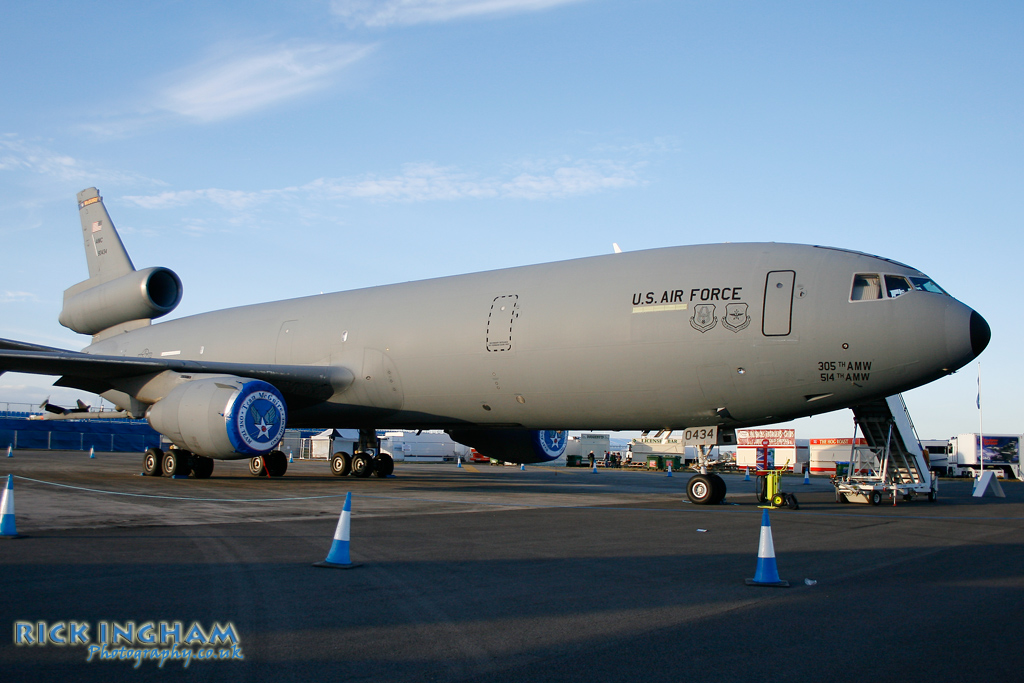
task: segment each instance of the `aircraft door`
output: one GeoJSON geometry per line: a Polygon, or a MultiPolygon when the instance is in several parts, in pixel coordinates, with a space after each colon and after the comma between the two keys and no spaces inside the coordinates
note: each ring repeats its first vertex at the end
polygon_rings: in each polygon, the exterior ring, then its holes
{"type": "Polygon", "coordinates": [[[795,277],[795,271],[786,270],[784,271],[772,271],[767,274],[764,298],[762,331],[764,336],[787,336],[792,332],[792,307],[795,277]]]}
{"type": "Polygon", "coordinates": [[[486,350],[490,353],[500,353],[513,351],[513,329],[519,314],[518,295],[512,294],[494,297],[490,309],[487,320],[486,339],[486,350]]]}
{"type": "Polygon", "coordinates": [[[298,323],[298,320],[288,320],[280,325],[275,352],[275,362],[281,364],[287,364],[292,363],[292,347],[295,337],[295,329],[298,323]]]}

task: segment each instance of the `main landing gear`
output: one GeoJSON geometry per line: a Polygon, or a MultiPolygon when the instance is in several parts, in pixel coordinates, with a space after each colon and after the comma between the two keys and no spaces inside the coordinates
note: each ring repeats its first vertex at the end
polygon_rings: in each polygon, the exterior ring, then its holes
{"type": "Polygon", "coordinates": [[[187,476],[191,474],[194,478],[201,479],[210,478],[214,468],[214,462],[211,458],[200,456],[184,450],[172,447],[165,452],[159,448],[151,447],[145,451],[143,458],[143,475],[148,476],[187,476]]]}
{"type": "Polygon", "coordinates": [[[380,478],[385,478],[394,472],[394,460],[389,454],[380,452],[376,430],[370,429],[361,429],[358,450],[352,455],[342,452],[335,453],[332,457],[330,463],[332,474],[339,477],[350,475],[360,478],[367,478],[374,475],[380,478]]]}
{"type": "Polygon", "coordinates": [[[249,472],[254,476],[262,476],[279,477],[284,475],[287,471],[288,461],[287,456],[281,451],[275,450],[265,454],[251,458],[249,464],[249,472]]]}

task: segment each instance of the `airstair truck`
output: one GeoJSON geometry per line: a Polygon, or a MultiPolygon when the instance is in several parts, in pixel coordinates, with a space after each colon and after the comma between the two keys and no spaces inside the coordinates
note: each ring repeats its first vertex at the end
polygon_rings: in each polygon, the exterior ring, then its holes
{"type": "Polygon", "coordinates": [[[948,466],[952,476],[974,476],[982,466],[982,462],[979,458],[979,450],[983,450],[983,460],[984,468],[1002,470],[1007,478],[1011,477],[1022,479],[1020,456],[1021,435],[989,434],[981,435],[974,433],[957,435],[949,440],[948,455],[948,466]],[[979,449],[979,439],[983,437],[983,449],[979,449]]]}

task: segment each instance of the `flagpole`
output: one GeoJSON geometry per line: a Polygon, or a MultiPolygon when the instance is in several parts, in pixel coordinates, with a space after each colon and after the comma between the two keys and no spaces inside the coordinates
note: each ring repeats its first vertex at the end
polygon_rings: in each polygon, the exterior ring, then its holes
{"type": "Polygon", "coordinates": [[[978,391],[977,404],[979,412],[979,457],[980,465],[978,481],[980,482],[984,469],[984,449],[983,412],[981,400],[981,363],[979,359],[978,364],[978,391]]]}

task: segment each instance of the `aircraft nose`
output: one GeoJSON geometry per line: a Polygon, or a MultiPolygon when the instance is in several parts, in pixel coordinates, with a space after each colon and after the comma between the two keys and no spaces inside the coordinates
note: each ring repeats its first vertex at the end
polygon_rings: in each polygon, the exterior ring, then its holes
{"type": "Polygon", "coordinates": [[[991,330],[986,320],[977,312],[972,310],[970,317],[970,338],[972,350],[975,357],[979,356],[987,346],[991,338],[991,330]]]}

